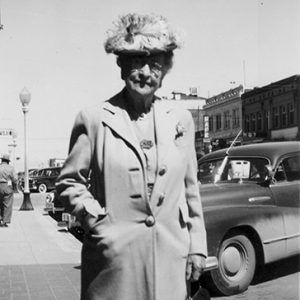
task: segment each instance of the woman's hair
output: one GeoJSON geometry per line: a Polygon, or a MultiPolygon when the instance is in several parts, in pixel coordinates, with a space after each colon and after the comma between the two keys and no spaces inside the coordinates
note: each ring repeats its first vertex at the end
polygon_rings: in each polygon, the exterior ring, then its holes
{"type": "MultiPolygon", "coordinates": [[[[171,69],[173,66],[173,58],[174,56],[173,51],[169,51],[165,52],[161,52],[162,55],[164,55],[164,63],[165,61],[164,70],[164,75],[168,73],[171,69]]],[[[117,58],[117,62],[118,66],[122,68],[125,65],[128,58],[128,55],[118,55],[117,58]]]]}

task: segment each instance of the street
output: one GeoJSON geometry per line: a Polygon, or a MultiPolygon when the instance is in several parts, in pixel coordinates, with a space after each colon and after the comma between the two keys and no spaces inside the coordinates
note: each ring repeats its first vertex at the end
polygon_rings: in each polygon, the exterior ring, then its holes
{"type": "MultiPolygon", "coordinates": [[[[212,296],[211,299],[225,300],[226,299],[233,299],[268,300],[296,300],[300,299],[299,293],[300,277],[300,271],[299,256],[298,256],[268,265],[265,268],[259,279],[256,279],[251,285],[247,291],[241,294],[227,297],[216,296],[212,296]]],[[[35,210],[41,210],[44,204],[45,195],[34,193],[30,195],[32,203],[35,210]]],[[[80,290],[80,283],[78,273],[80,272],[78,267],[74,268],[70,268],[69,272],[73,272],[76,279],[75,285],[77,285],[77,289],[80,290]]],[[[14,205],[15,209],[21,206],[22,200],[22,194],[15,194],[15,200],[14,205]]],[[[15,299],[13,298],[2,298],[0,292],[0,300],[5,299],[15,299]]],[[[69,239],[69,234],[64,237],[69,239]]],[[[0,282],[0,290],[3,289],[0,282]]],[[[57,227],[57,229],[57,231],[62,229],[57,227]]],[[[54,230],[56,230],[54,226],[54,230]]]]}

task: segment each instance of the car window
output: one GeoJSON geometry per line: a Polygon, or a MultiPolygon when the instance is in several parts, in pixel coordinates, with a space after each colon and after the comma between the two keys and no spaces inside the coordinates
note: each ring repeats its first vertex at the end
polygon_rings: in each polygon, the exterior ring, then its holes
{"type": "Polygon", "coordinates": [[[44,170],[42,169],[43,170],[39,170],[37,174],[37,176],[43,176],[43,174],[44,170]]]}
{"type": "Polygon", "coordinates": [[[289,181],[300,180],[300,156],[293,156],[295,157],[290,157],[283,159],[281,163],[278,166],[275,173],[274,178],[278,181],[289,181]]]}
{"type": "Polygon", "coordinates": [[[58,176],[60,171],[59,169],[53,169],[52,172],[52,176],[58,176]]]}
{"type": "Polygon", "coordinates": [[[215,176],[217,173],[222,163],[223,159],[219,159],[217,160],[200,163],[198,170],[198,180],[202,183],[213,183],[214,181],[215,176]]]}
{"type": "Polygon", "coordinates": [[[49,170],[45,170],[45,176],[51,176],[52,174],[52,170],[48,169],[49,170]]]}
{"type": "MultiPolygon", "coordinates": [[[[220,176],[220,181],[225,182],[239,182],[244,180],[258,182],[263,182],[266,178],[268,173],[267,166],[270,162],[266,159],[262,158],[251,158],[244,157],[240,158],[229,158],[220,176]]],[[[201,183],[210,183],[214,182],[216,174],[220,171],[220,167],[223,160],[217,160],[213,161],[205,162],[199,165],[199,169],[198,178],[201,183]]]]}
{"type": "Polygon", "coordinates": [[[261,158],[233,158],[228,160],[228,162],[221,177],[221,180],[226,181],[236,181],[245,180],[258,182],[262,182],[265,180],[268,173],[267,167],[268,163],[269,163],[267,159],[261,158]]]}

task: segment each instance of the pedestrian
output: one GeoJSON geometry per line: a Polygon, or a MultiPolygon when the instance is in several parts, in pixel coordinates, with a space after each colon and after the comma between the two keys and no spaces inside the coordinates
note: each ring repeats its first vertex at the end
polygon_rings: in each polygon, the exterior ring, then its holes
{"type": "Polygon", "coordinates": [[[155,92],[161,87],[163,79],[172,66],[173,50],[180,46],[179,37],[164,17],[153,15],[141,15],[133,13],[121,16],[112,30],[108,32],[108,37],[104,45],[106,52],[115,54],[125,86],[122,91],[108,100],[81,111],[76,118],[70,140],[69,155],[58,179],[57,190],[60,198],[66,209],[79,220],[85,230],[82,252],[81,287],[81,299],[158,300],[185,300],[187,296],[188,281],[198,279],[203,270],[207,253],[206,233],[197,180],[197,167],[194,140],[194,124],[191,115],[188,111],[176,108],[155,96],[155,92]]]}
{"type": "Polygon", "coordinates": [[[8,154],[4,154],[1,159],[0,170],[0,227],[8,227],[8,224],[11,223],[12,211],[13,207],[14,191],[16,189],[17,181],[17,177],[13,166],[9,165],[10,159],[8,154]]]}

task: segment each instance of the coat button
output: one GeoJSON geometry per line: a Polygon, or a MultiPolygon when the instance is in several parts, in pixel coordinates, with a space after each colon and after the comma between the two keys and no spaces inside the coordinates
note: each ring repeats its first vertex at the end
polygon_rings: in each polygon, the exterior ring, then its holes
{"type": "Polygon", "coordinates": [[[145,220],[145,222],[146,226],[150,227],[154,225],[155,223],[155,218],[151,215],[149,215],[145,220]]]}
{"type": "Polygon", "coordinates": [[[167,166],[166,165],[162,165],[164,166],[160,166],[162,167],[160,168],[158,173],[160,176],[164,175],[167,171],[167,166]]]}

